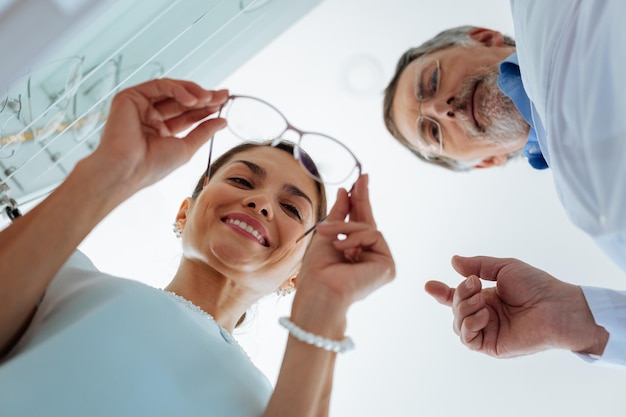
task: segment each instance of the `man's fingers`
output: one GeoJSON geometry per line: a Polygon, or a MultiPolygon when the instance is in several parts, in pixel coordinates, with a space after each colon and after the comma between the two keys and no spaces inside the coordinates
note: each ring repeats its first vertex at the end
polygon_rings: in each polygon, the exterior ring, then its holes
{"type": "Polygon", "coordinates": [[[479,278],[473,275],[472,275],[460,283],[457,288],[453,302],[453,306],[456,308],[462,302],[466,300],[479,293],[482,288],[482,284],[479,278]]]}
{"type": "Polygon", "coordinates": [[[454,315],[454,327],[457,332],[459,332],[466,319],[480,311],[485,305],[484,299],[481,295],[480,291],[471,294],[466,298],[461,298],[460,293],[463,285],[459,285],[455,294],[452,306],[454,315]]]}
{"type": "Polygon", "coordinates": [[[465,318],[460,327],[460,331],[457,332],[460,338],[462,343],[471,349],[476,350],[480,350],[483,346],[484,339],[483,332],[484,328],[488,325],[489,316],[487,308],[483,308],[477,312],[465,318]]]}
{"type": "Polygon", "coordinates": [[[435,281],[427,281],[424,287],[425,291],[441,304],[451,307],[452,305],[455,289],[450,287],[443,282],[435,281]]]}
{"type": "Polygon", "coordinates": [[[461,275],[466,277],[471,275],[475,275],[483,279],[493,281],[497,281],[498,272],[505,264],[507,260],[505,259],[489,257],[485,256],[465,257],[454,255],[451,261],[453,268],[461,275]]]}

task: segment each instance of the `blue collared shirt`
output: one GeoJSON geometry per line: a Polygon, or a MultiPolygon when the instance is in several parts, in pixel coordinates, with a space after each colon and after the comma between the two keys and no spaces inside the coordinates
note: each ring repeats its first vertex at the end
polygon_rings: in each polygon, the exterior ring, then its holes
{"type": "Polygon", "coordinates": [[[531,113],[531,106],[530,101],[523,86],[517,57],[517,53],[513,53],[500,64],[500,74],[498,78],[498,85],[501,91],[510,98],[530,126],[530,129],[527,142],[523,150],[523,155],[527,158],[530,165],[536,169],[544,169],[549,167],[543,155],[539,145],[536,132],[531,113]]]}

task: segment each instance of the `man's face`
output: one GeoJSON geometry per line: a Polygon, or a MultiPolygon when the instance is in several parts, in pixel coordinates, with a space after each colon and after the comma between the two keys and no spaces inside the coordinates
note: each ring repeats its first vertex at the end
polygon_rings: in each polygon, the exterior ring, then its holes
{"type": "Polygon", "coordinates": [[[500,44],[497,38],[489,38],[489,42],[480,42],[471,46],[453,47],[433,52],[415,60],[405,68],[399,79],[392,105],[392,116],[400,131],[414,147],[427,157],[440,155],[481,167],[500,165],[506,162],[506,155],[522,148],[526,143],[529,127],[511,100],[500,91],[497,85],[499,63],[514,51],[513,47],[500,44]]]}

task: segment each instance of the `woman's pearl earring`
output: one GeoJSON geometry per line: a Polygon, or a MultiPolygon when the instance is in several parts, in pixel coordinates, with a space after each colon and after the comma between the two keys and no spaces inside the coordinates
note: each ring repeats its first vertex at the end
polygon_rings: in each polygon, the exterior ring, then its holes
{"type": "Polygon", "coordinates": [[[173,231],[176,237],[177,238],[181,238],[182,234],[182,230],[179,221],[173,223],[173,231]]]}
{"type": "Polygon", "coordinates": [[[280,288],[276,290],[276,294],[281,297],[284,297],[294,292],[296,290],[292,287],[290,287],[286,289],[284,288],[280,288]]]}

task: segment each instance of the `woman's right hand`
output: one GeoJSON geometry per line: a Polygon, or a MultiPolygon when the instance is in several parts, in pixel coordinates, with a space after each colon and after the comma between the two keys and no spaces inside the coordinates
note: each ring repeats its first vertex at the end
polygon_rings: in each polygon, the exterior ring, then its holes
{"type": "Polygon", "coordinates": [[[96,170],[111,176],[112,180],[128,187],[127,192],[132,193],[154,183],[188,161],[195,152],[219,130],[226,126],[226,120],[219,118],[214,118],[204,121],[182,136],[176,136],[217,111],[228,98],[227,90],[213,91],[205,90],[193,82],[169,79],[157,79],[123,90],[114,97],[106,125],[99,146],[89,158],[96,170]]]}
{"type": "Polygon", "coordinates": [[[25,330],[48,284],[72,252],[90,231],[112,210],[135,192],[157,181],[184,163],[217,131],[225,126],[225,120],[215,118],[203,122],[179,138],[175,136],[218,110],[228,97],[228,91],[208,91],[191,82],[159,78],[119,92],[113,100],[109,116],[98,148],[90,155],[78,163],[62,184],[47,198],[0,233],[0,265],[2,272],[0,279],[0,358],[17,342],[25,330]]]}

